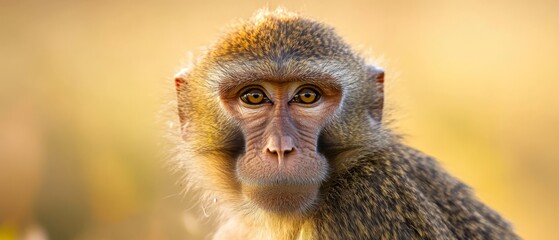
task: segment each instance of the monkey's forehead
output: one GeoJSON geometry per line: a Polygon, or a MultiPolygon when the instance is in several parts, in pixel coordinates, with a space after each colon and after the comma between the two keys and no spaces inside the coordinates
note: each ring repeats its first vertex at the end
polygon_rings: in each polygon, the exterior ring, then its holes
{"type": "Polygon", "coordinates": [[[210,50],[210,54],[214,59],[216,58],[225,60],[230,59],[245,59],[252,60],[265,58],[277,60],[296,59],[294,60],[316,58],[331,58],[353,56],[349,46],[344,42],[342,38],[335,33],[334,29],[317,21],[294,14],[286,14],[278,11],[259,15],[248,21],[240,24],[224,35],[210,50]]]}

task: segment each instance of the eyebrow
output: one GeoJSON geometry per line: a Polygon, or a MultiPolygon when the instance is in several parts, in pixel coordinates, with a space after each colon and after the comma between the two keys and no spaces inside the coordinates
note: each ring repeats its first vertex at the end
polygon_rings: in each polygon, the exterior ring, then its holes
{"type": "Polygon", "coordinates": [[[238,74],[232,75],[222,79],[221,80],[218,87],[219,89],[220,95],[228,95],[234,90],[257,83],[264,82],[284,83],[295,82],[302,82],[306,84],[311,84],[323,89],[341,90],[341,85],[338,81],[328,74],[310,75],[300,74],[302,75],[290,75],[280,76],[268,74],[264,74],[255,72],[244,72],[238,74]]]}

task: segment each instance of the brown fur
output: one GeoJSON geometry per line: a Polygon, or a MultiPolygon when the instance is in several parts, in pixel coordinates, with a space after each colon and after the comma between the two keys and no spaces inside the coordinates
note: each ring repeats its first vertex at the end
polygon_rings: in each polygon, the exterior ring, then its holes
{"type": "Polygon", "coordinates": [[[239,23],[212,45],[192,68],[179,74],[176,79],[178,104],[183,140],[177,159],[186,172],[189,185],[202,190],[202,199],[216,202],[211,206],[220,212],[221,229],[213,236],[218,239],[517,239],[509,224],[496,213],[477,200],[467,186],[446,173],[433,159],[400,143],[394,135],[382,126],[383,87],[384,73],[379,69],[368,65],[330,28],[316,21],[280,9],[273,11],[261,11],[249,21],[239,23]],[[248,150],[245,144],[247,134],[242,122],[231,115],[222,96],[248,82],[257,82],[263,79],[279,84],[297,80],[340,91],[341,98],[334,112],[318,125],[316,147],[320,155],[326,159],[329,166],[326,178],[320,182],[320,190],[316,202],[302,210],[289,213],[271,213],[256,207],[241,193],[243,187],[235,173],[239,171],[236,161],[248,150]]]}

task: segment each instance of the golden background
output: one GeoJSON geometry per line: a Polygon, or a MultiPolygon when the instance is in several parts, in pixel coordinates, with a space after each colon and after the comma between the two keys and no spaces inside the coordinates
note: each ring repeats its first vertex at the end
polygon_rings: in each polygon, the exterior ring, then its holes
{"type": "Polygon", "coordinates": [[[195,204],[190,195],[181,193],[180,173],[172,174],[158,150],[166,148],[161,136],[160,108],[173,97],[172,75],[189,61],[188,51],[198,56],[203,46],[212,41],[226,25],[239,18],[248,18],[257,8],[282,6],[307,14],[330,24],[352,45],[378,59],[387,72],[387,102],[395,131],[406,135],[406,142],[440,159],[445,168],[473,187],[481,199],[510,220],[524,239],[559,239],[559,144],[559,1],[430,1],[213,1],[197,2],[165,0],[161,1],[0,1],[0,239],[204,239],[213,224],[200,214],[202,207],[195,204]]]}

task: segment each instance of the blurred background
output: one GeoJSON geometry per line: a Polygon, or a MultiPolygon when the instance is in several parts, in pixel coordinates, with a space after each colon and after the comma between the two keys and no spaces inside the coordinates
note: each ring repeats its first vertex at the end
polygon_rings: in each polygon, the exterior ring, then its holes
{"type": "Polygon", "coordinates": [[[559,2],[551,0],[517,1],[459,1],[449,0],[405,1],[331,1],[327,0],[271,1],[125,1],[18,1],[0,0],[0,239],[206,239],[213,226],[189,193],[183,193],[179,180],[182,173],[173,173],[165,162],[163,132],[167,121],[160,112],[166,102],[174,99],[172,75],[189,61],[189,52],[198,57],[203,46],[212,41],[226,25],[239,18],[248,18],[257,8],[282,6],[307,14],[330,24],[353,46],[377,60],[387,73],[387,102],[393,129],[406,136],[406,142],[440,159],[446,169],[473,187],[480,199],[498,211],[514,224],[519,234],[526,239],[559,239],[559,152],[559,2]]]}

